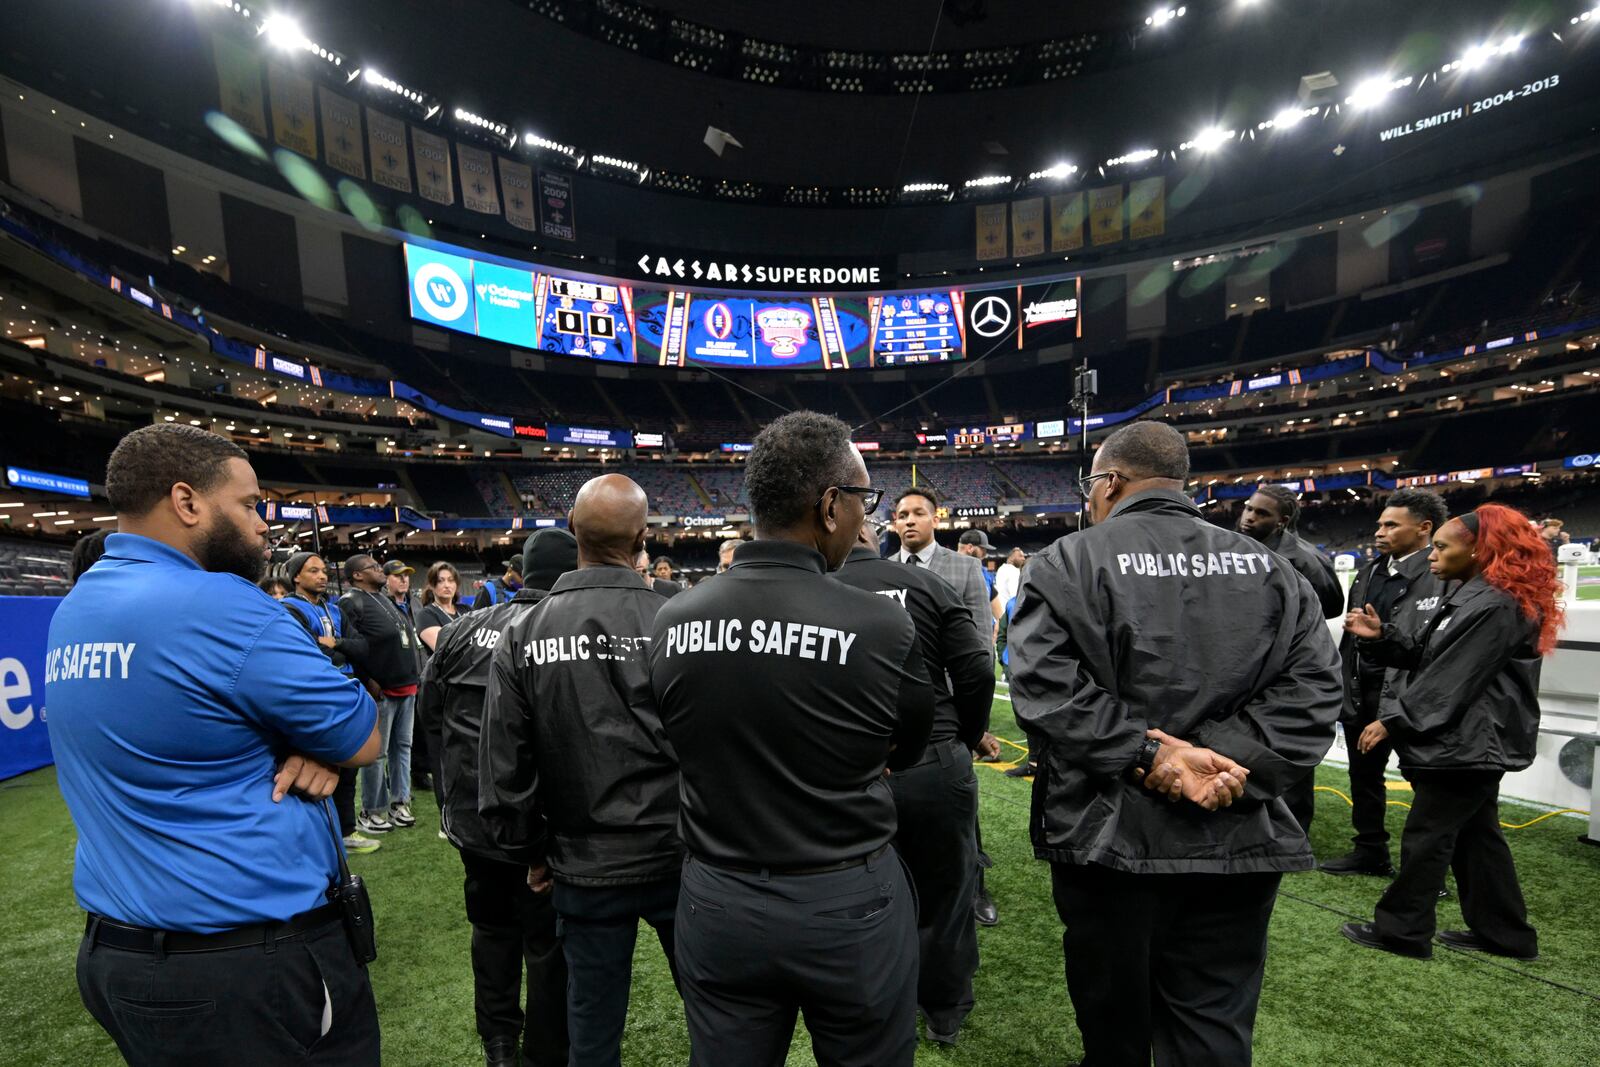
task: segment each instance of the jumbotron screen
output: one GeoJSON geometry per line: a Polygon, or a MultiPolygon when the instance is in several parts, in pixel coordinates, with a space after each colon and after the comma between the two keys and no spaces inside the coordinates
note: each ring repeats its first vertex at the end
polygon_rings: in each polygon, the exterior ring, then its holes
{"type": "Polygon", "coordinates": [[[411,318],[423,323],[545,353],[612,362],[682,367],[831,370],[946,362],[966,357],[964,293],[950,290],[886,295],[741,296],[648,288],[577,278],[515,262],[460,254],[441,246],[404,243],[411,318]]]}

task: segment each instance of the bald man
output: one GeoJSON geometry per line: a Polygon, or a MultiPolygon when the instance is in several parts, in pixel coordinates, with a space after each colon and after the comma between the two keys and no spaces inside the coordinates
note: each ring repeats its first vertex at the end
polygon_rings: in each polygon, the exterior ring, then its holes
{"type": "Polygon", "coordinates": [[[677,831],[679,778],[676,759],[663,732],[650,686],[647,654],[656,613],[665,602],[632,568],[645,540],[647,496],[634,481],[615,473],[586,482],[576,498],[568,523],[578,545],[578,569],[559,578],[545,599],[507,629],[495,653],[480,744],[480,812],[495,836],[509,845],[534,844],[538,853],[530,862],[529,884],[537,892],[552,892],[568,967],[568,1021],[572,1064],[619,1065],[636,933],[641,918],[654,928],[675,978],[674,929],[682,851],[677,831]]]}

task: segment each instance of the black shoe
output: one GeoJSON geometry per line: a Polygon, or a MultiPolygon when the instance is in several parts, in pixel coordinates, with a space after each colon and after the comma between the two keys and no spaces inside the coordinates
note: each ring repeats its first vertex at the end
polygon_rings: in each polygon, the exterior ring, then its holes
{"type": "Polygon", "coordinates": [[[500,1037],[484,1041],[485,1067],[518,1067],[519,1063],[517,1041],[515,1037],[500,1037]]]}
{"type": "Polygon", "coordinates": [[[432,779],[430,775],[425,774],[420,776],[413,775],[411,779],[411,783],[413,791],[422,791],[431,792],[433,788],[432,779]]]}
{"type": "Polygon", "coordinates": [[[954,1046],[957,1042],[959,1031],[959,1026],[947,1031],[937,1030],[931,1021],[926,1021],[925,1034],[927,1039],[936,1044],[948,1046],[954,1046]]]}
{"type": "Polygon", "coordinates": [[[1007,777],[1020,778],[1031,777],[1035,775],[1037,771],[1037,765],[1024,761],[1002,772],[1007,777]]]}
{"type": "Polygon", "coordinates": [[[997,925],[999,920],[996,906],[985,890],[981,890],[973,899],[973,906],[974,918],[978,924],[991,927],[997,925]]]}
{"type": "Polygon", "coordinates": [[[1341,934],[1349,940],[1361,946],[1380,950],[1406,957],[1426,960],[1432,957],[1431,945],[1415,946],[1383,938],[1372,923],[1348,922],[1343,924],[1340,929],[1341,934]]]}
{"type": "Polygon", "coordinates": [[[1342,876],[1363,875],[1385,877],[1394,877],[1395,870],[1386,854],[1374,854],[1358,852],[1353,852],[1346,855],[1324,861],[1319,864],[1319,870],[1331,875],[1342,876]]]}
{"type": "Polygon", "coordinates": [[[1471,931],[1447,931],[1439,932],[1436,939],[1442,944],[1453,949],[1470,952],[1480,952],[1525,961],[1533,961],[1539,959],[1539,954],[1536,950],[1530,953],[1513,952],[1492,944],[1471,931]]]}

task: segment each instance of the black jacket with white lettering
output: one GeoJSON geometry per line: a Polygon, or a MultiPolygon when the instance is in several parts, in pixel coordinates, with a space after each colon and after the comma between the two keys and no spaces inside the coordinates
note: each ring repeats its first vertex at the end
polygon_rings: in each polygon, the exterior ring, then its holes
{"type": "MultiPolygon", "coordinates": [[[[1388,581],[1398,581],[1402,586],[1384,622],[1394,622],[1401,633],[1415,633],[1422,629],[1443,602],[1447,585],[1432,575],[1428,563],[1429,552],[1422,548],[1395,566],[1396,574],[1388,581]]],[[[1381,696],[1387,670],[1371,658],[1362,656],[1355,637],[1345,631],[1339,644],[1345,696],[1341,720],[1348,723],[1358,720],[1363,702],[1375,712],[1381,696]]],[[[1371,600],[1374,573],[1389,566],[1389,556],[1381,556],[1359,568],[1348,593],[1346,611],[1358,611],[1371,600]]],[[[1355,737],[1347,737],[1346,744],[1353,744],[1355,737]]]]}
{"type": "Polygon", "coordinates": [[[1030,826],[1036,855],[1050,861],[1100,864],[1135,873],[1236,873],[1311,869],[1312,851],[1281,794],[1317,765],[1331,744],[1341,699],[1338,657],[1315,593],[1305,579],[1252,539],[1206,522],[1192,502],[1176,491],[1150,491],[1122,502],[1102,524],[1059,540],[1028,564],[1009,631],[1013,706],[1038,761],[1030,826]],[[1183,800],[1171,805],[1134,782],[1129,773],[1150,727],[1231,757],[1250,770],[1244,798],[1211,813],[1183,800]]]}
{"type": "Polygon", "coordinates": [[[1344,595],[1332,562],[1324,553],[1292,531],[1284,530],[1262,543],[1283,557],[1310,582],[1321,606],[1324,618],[1334,618],[1343,615],[1344,595]]]}
{"type": "Polygon", "coordinates": [[[1542,660],[1535,647],[1540,626],[1523,615],[1514,598],[1478,576],[1457,587],[1427,624],[1409,634],[1394,623],[1385,624],[1382,639],[1358,641],[1361,652],[1395,669],[1386,682],[1378,716],[1388,729],[1403,768],[1521,770],[1534,759],[1540,714],[1537,696],[1542,660]]]}
{"type": "Polygon", "coordinates": [[[935,710],[929,744],[958,738],[970,749],[976,749],[989,723],[995,685],[991,654],[986,640],[980,636],[968,607],[953,585],[929,569],[909,567],[865,547],[853,549],[836,578],[850,586],[894,599],[911,616],[923,660],[935,693],[935,710]]]}
{"type": "Polygon", "coordinates": [[[507,627],[492,664],[480,750],[480,811],[495,841],[508,852],[533,848],[540,821],[549,827],[544,847],[552,874],[558,881],[583,886],[620,886],[676,876],[683,859],[678,834],[678,769],[649,684],[649,643],[656,615],[666,601],[629,567],[595,566],[561,575],[546,598],[507,627]]]}
{"type": "MultiPolygon", "coordinates": [[[[442,780],[437,790],[444,832],[459,849],[519,864],[529,859],[528,840],[519,841],[516,851],[508,851],[495,842],[479,813],[479,749],[486,695],[494,652],[510,624],[527,613],[547,595],[543,591],[524,588],[510,601],[473,612],[466,612],[439,632],[434,652],[424,669],[416,703],[416,728],[425,734],[440,760],[442,780]]],[[[543,842],[542,824],[526,837],[543,842]]]]}
{"type": "Polygon", "coordinates": [[[895,803],[883,770],[910,766],[920,759],[929,734],[934,702],[911,620],[898,604],[827,577],[823,556],[808,546],[763,539],[739,545],[729,571],[670,600],[657,617],[651,653],[651,679],[666,730],[682,763],[682,836],[691,855],[714,864],[796,871],[861,859],[890,842],[897,828],[895,803]]]}

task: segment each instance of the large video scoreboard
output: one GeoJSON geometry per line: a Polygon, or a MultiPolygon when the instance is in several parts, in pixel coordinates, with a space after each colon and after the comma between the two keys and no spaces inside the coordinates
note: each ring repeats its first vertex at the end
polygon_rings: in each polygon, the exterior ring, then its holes
{"type": "Polygon", "coordinates": [[[1077,331],[1077,282],[1069,282],[974,293],[952,290],[874,295],[740,295],[645,287],[577,277],[433,243],[404,243],[411,317],[426,324],[540,352],[603,361],[681,367],[836,370],[949,362],[967,358],[969,336],[987,342],[993,339],[992,315],[1005,311],[1003,329],[1050,339],[1077,331]],[[982,323],[975,318],[974,299],[985,298],[982,323]]]}

